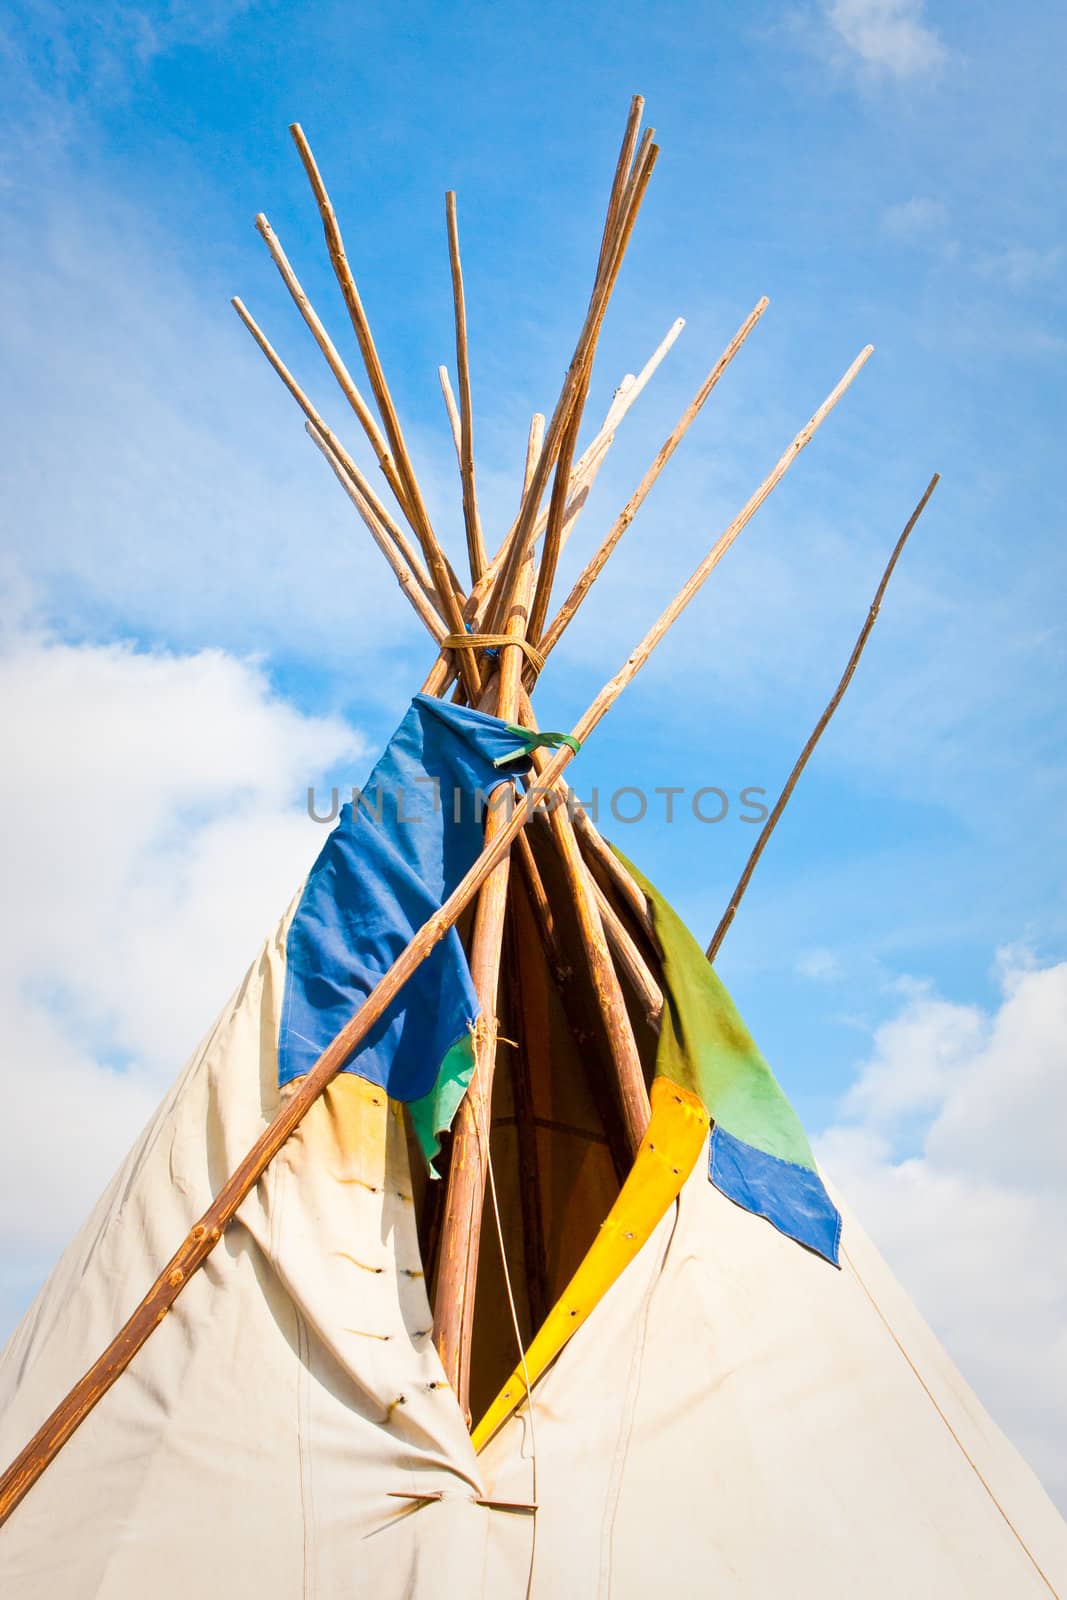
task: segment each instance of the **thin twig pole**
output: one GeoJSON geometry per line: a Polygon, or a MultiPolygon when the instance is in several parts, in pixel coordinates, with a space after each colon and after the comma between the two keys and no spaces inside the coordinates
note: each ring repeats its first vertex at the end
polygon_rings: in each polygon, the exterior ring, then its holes
{"type": "MultiPolygon", "coordinates": [[[[483,1211],[488,1167],[488,1141],[497,1051],[497,1007],[510,871],[510,854],[504,854],[487,878],[478,898],[471,941],[470,969],[482,1016],[475,1037],[475,1068],[468,1090],[459,1108],[454,1125],[435,1291],[434,1338],[444,1369],[465,1416],[469,1412],[471,1354],[483,1211]]],[[[523,652],[517,645],[502,645],[495,697],[496,715],[513,723],[518,716],[523,652]]],[[[524,641],[533,575],[532,553],[521,573],[519,588],[505,631],[506,637],[524,641]]],[[[492,793],[485,818],[485,839],[487,846],[506,825],[505,811],[492,801],[513,786],[508,778],[492,793]]],[[[544,418],[536,414],[531,423],[526,456],[525,481],[529,481],[543,442],[544,418]]]]}
{"type": "Polygon", "coordinates": [[[763,296],[737,331],[661,447],[636,489],[579,577],[542,639],[533,641],[546,657],[554,647],[572,619],[621,538],[633,521],[655,483],[726,370],[762,316],[770,302],[763,296]]]}
{"type": "Polygon", "coordinates": [[[446,628],[432,604],[415,580],[410,570],[400,557],[386,531],[382,526],[369,502],[365,501],[345,470],[343,463],[336,457],[327,440],[309,420],[305,425],[308,434],[321,452],[367,527],[394,574],[401,589],[438,645],[446,634],[446,628]]]}
{"type": "MultiPolygon", "coordinates": [[[[309,145],[299,124],[293,123],[290,130],[318,205],[331,262],[341,289],[404,492],[404,503],[437,591],[442,615],[452,633],[463,634],[464,626],[455,580],[431,525],[369,325],[347,257],[338,221],[309,145]]],[[[460,652],[458,669],[470,701],[474,703],[482,682],[473,651],[460,652]]]]}
{"type": "Polygon", "coordinates": [[[398,552],[429,596],[437,603],[437,594],[419,558],[402,530],[379,499],[361,470],[326,423],[273,347],[240,298],[234,297],[231,303],[258,346],[308,420],[328,444],[349,478],[386,529],[398,552]]]}
{"type": "Polygon", "coordinates": [[[867,616],[855,643],[848,662],[835,690],[801,752],[780,795],[763,826],[706,951],[708,961],[713,964],[761,857],[810,758],[848,688],[879,614],[882,601],[898,560],[911,533],[939,482],[939,474],[935,472],[899,537],[883,573],[867,616]]]}
{"type": "Polygon", "coordinates": [[[292,267],[278,238],[265,215],[261,212],[255,219],[256,230],[260,233],[289,293],[365,432],[385,477],[402,511],[408,516],[405,494],[386,440],[366,401],[344,363],[292,267]]]}
{"type": "MultiPolygon", "coordinates": [[[[329,1044],[223,1186],[116,1337],[0,1477],[0,1526],[5,1521],[68,1439],[129,1364],[155,1328],[167,1315],[190,1276],[202,1265],[242,1203],[307,1112],[341,1070],[432,949],[456,922],[528,820],[540,795],[520,797],[507,820],[439,909],[424,923],[360,1007],[329,1044]]],[[[873,350],[868,345],[797,438],[768,478],[644,637],[576,723],[571,736],[579,743],[587,740],[691,600],[753,514],[839,399],[873,350]]],[[[540,788],[553,789],[573,758],[571,746],[563,745],[555,752],[540,775],[540,788]]]]}
{"type": "Polygon", "coordinates": [[[455,315],[457,368],[461,429],[460,466],[465,527],[472,584],[477,582],[487,566],[487,557],[477,504],[474,467],[472,406],[466,307],[459,244],[455,192],[450,190],[446,195],[446,218],[455,315]]]}

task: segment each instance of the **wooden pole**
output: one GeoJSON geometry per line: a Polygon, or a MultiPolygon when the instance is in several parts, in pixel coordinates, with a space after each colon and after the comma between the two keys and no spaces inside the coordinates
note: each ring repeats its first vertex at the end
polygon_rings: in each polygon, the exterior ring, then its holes
{"type": "Polygon", "coordinates": [[[847,690],[877,619],[883,598],[903,548],[939,482],[940,475],[935,472],[899,537],[883,573],[867,616],[856,641],[842,677],[801,752],[777,801],[762,828],[731,897],[706,951],[708,961],[714,963],[724,938],[761,857],[806,765],[847,690]]]}
{"type": "MultiPolygon", "coordinates": [[[[600,428],[573,468],[569,486],[570,500],[564,526],[564,543],[573,530],[576,516],[572,509],[577,496],[591,487],[613,441],[618,426],[639,397],[677,340],[685,325],[684,318],[677,318],[636,376],[626,373],[616,390],[600,428]]],[[[487,569],[486,578],[494,578],[507,552],[514,525],[487,569]]],[[[534,541],[544,532],[549,510],[546,506],[539,514],[534,531],[534,541]]],[[[485,592],[481,583],[472,591],[480,596],[485,592]]]]}
{"type": "Polygon", "coordinates": [[[442,365],[438,367],[438,377],[443,396],[457,459],[457,463],[462,469],[462,432],[459,412],[451,386],[447,367],[442,365]]]}
{"type": "MultiPolygon", "coordinates": [[[[363,497],[358,484],[365,481],[349,457],[350,472],[335,450],[341,447],[320,421],[318,426],[311,416],[317,414],[242,305],[238,311],[292,392],[297,393],[308,418],[305,425],[310,436],[319,447],[369,529],[413,607],[438,643],[447,631],[439,620],[431,621],[436,592],[396,523],[382,521],[375,501],[363,497]],[[422,592],[411,587],[412,571],[394,545],[401,539],[406,554],[419,570],[415,580],[422,592]]],[[[600,431],[572,472],[572,493],[563,530],[565,540],[569,536],[614,435],[614,428],[636,400],[684,327],[684,319],[676,319],[639,374],[624,378],[614,396],[600,431]]],[[[461,422],[445,366],[438,371],[457,455],[461,459],[461,422]]],[[[452,674],[438,682],[431,675],[422,692],[437,693],[445,689],[452,674]]],[[[445,651],[440,659],[445,665],[455,660],[452,651],[445,651]]]]}
{"type": "MultiPolygon", "coordinates": [[[[527,800],[520,799],[503,829],[485,849],[441,909],[427,920],[348,1023],[341,1029],[280,1109],[172,1256],[136,1309],[96,1362],[74,1386],[0,1478],[0,1526],[5,1521],[73,1433],[125,1369],[173,1305],[185,1284],[205,1261],[240,1206],[309,1109],[349,1059],[424,959],[457,920],[526,822],[532,808],[527,800]]],[[[573,752],[564,746],[552,763],[561,772],[573,752]]]]}
{"type": "Polygon", "coordinates": [[[545,418],[542,413],[534,413],[529,427],[526,452],[524,463],[523,483],[521,500],[527,494],[544,446],[545,418]]]}
{"type": "MultiPolygon", "coordinates": [[[[470,1362],[487,1168],[489,1131],[497,1048],[497,1003],[510,871],[510,854],[504,854],[486,881],[478,900],[471,943],[470,968],[481,1011],[481,1024],[475,1036],[475,1071],[454,1123],[434,1304],[434,1338],[445,1372],[465,1415],[469,1412],[470,1362]]],[[[517,645],[501,647],[495,710],[500,718],[514,723],[518,714],[523,653],[517,645]]],[[[516,641],[524,639],[533,571],[532,554],[523,568],[518,594],[504,632],[516,641]]],[[[527,484],[543,444],[544,418],[538,414],[531,420],[524,479],[527,484]]],[[[494,789],[485,818],[485,839],[487,846],[505,827],[505,811],[492,800],[502,792],[494,789]]]]}
{"type": "MultiPolygon", "coordinates": [[[[582,948],[615,1069],[623,1114],[632,1153],[636,1153],[647,1128],[650,1112],[648,1093],[641,1061],[620,981],[611,955],[592,880],[583,862],[565,802],[555,793],[548,820],[569,891],[574,902],[582,948]]],[[[543,785],[548,763],[537,759],[541,752],[535,752],[535,771],[543,785]]]]}
{"type": "Polygon", "coordinates": [[[343,464],[335,455],[329,443],[311,421],[304,424],[309,435],[328,463],[342,487],[351,500],[397,579],[401,589],[432,636],[439,644],[446,634],[446,629],[433,605],[416,582],[410,570],[398,554],[386,531],[377,518],[369,502],[365,501],[345,470],[343,464]]]}
{"type": "Polygon", "coordinates": [[[527,636],[533,642],[541,635],[563,542],[563,527],[574,454],[592,373],[596,345],[606,308],[659,150],[652,144],[652,129],[647,130],[634,154],[643,102],[635,96],[617,166],[603,232],[593,297],[599,309],[586,347],[568,418],[564,423],[546,524],[541,563],[537,578],[527,636]]]}
{"type": "MultiPolygon", "coordinates": [[[[508,1025],[514,1037],[512,1082],[519,1185],[523,1230],[523,1251],[531,1331],[538,1329],[547,1313],[547,1267],[536,1115],[529,1055],[529,1033],[523,994],[518,949],[524,930],[519,927],[516,917],[522,913],[513,888],[509,904],[509,914],[506,930],[506,988],[509,1000],[508,1025]]],[[[518,838],[529,843],[524,831],[518,838]]]]}
{"type": "Polygon", "coordinates": [[[517,836],[516,849],[526,898],[534,913],[538,935],[570,1031],[575,1041],[590,1094],[605,1131],[615,1173],[621,1186],[632,1165],[633,1153],[623,1119],[618,1096],[610,1092],[607,1070],[607,1054],[603,1048],[602,1030],[598,1031],[589,1006],[590,991],[588,985],[581,985],[569,955],[561,944],[559,927],[531,846],[528,831],[524,830],[517,836]]]}
{"type": "Polygon", "coordinates": [[[455,316],[457,366],[461,429],[460,466],[465,527],[472,585],[478,581],[486,567],[487,557],[477,504],[473,450],[473,430],[468,338],[465,299],[459,244],[455,192],[446,193],[446,216],[455,316]]]}
{"type": "Polygon", "coordinates": [[[729,343],[658,452],[641,481],[580,576],[542,639],[532,640],[546,657],[554,647],[570,622],[621,538],[634,519],[651,489],[673,455],[679,443],[701,410],[725,371],[749,336],[769,304],[768,298],[762,296],[729,343]]]}
{"type": "MultiPolygon", "coordinates": [[[[612,954],[612,944],[621,967],[631,976],[644,1010],[658,1018],[663,998],[626,930],[609,905],[610,929],[605,923],[602,905],[607,905],[581,854],[573,824],[569,794],[565,786],[556,786],[549,794],[548,823],[564,879],[574,907],[580,943],[604,1033],[613,1062],[631,1154],[636,1152],[647,1127],[650,1110],[642,1063],[612,954]]],[[[522,712],[531,729],[538,727],[526,692],[521,698],[522,712]]],[[[543,750],[533,755],[534,776],[541,778],[548,766],[543,750]]]]}
{"type": "MultiPolygon", "coordinates": [[[[337,218],[310,148],[298,123],[289,127],[319,207],[329,256],[342,292],[404,493],[404,502],[437,591],[441,613],[453,634],[465,632],[455,581],[431,525],[369,325],[347,258],[337,218]]],[[[482,682],[473,651],[462,651],[457,666],[471,704],[475,703],[482,682]]]]}
{"type": "Polygon", "coordinates": [[[635,992],[648,1025],[658,1032],[663,1008],[663,990],[656,981],[634,939],[598,882],[586,869],[606,938],[619,971],[625,974],[635,992]]]}
{"type": "MultiPolygon", "coordinates": [[[[624,379],[613,399],[600,430],[580,459],[571,475],[570,500],[564,525],[564,541],[571,534],[580,510],[613,441],[616,428],[645,387],[684,327],[684,319],[677,319],[633,382],[624,379]]],[[[513,525],[482,578],[474,587],[464,610],[465,619],[478,628],[484,621],[492,584],[510,547],[517,524],[513,525]]],[[[455,659],[452,651],[443,651],[423,684],[422,692],[435,695],[444,693],[455,674],[455,659]]],[[[459,444],[459,421],[453,397],[449,417],[458,458],[459,444]]],[[[438,368],[447,410],[451,393],[445,369],[438,368]]],[[[547,507],[535,523],[534,540],[543,532],[547,516],[547,507]]]]}
{"type": "Polygon", "coordinates": [[[260,233],[289,293],[365,432],[385,477],[405,516],[409,515],[404,491],[386,441],[368,405],[344,363],[292,267],[278,238],[265,215],[261,212],[255,219],[256,230],[260,233]]]}
{"type": "Polygon", "coordinates": [[[552,905],[536,862],[527,832],[523,829],[516,841],[516,852],[521,864],[531,908],[540,927],[547,959],[553,975],[558,979],[561,975],[563,961],[558,942],[555,916],[552,905]]]}
{"type": "Polygon", "coordinates": [[[600,429],[578,461],[572,474],[571,493],[582,483],[597,457],[603,460],[603,454],[611,443],[619,424],[642,393],[685,327],[685,320],[677,317],[635,378],[626,374],[614,395],[600,429]]]}
{"type": "Polygon", "coordinates": [[[643,96],[635,95],[631,101],[624,133],[610,190],[596,272],[597,279],[601,278],[613,246],[626,182],[633,165],[645,103],[643,96]]]}
{"type": "Polygon", "coordinates": [[[658,951],[658,942],[646,897],[625,867],[598,831],[582,807],[576,804],[571,807],[576,831],[588,865],[597,870],[613,887],[653,948],[658,951]]]}
{"type": "MultiPolygon", "coordinates": [[[[619,254],[613,274],[598,273],[598,278],[551,421],[547,428],[544,449],[521,511],[505,562],[497,576],[487,610],[491,631],[497,631],[500,612],[514,592],[518,572],[526,556],[538,510],[552,469],[557,459],[570,416],[584,378],[586,361],[596,341],[621,259],[619,254]]],[[[628,239],[636,213],[636,204],[627,227],[625,218],[620,226],[624,244],[628,239]]],[[[623,144],[626,149],[634,113],[633,106],[623,144]]],[[[613,186],[613,202],[617,186],[613,186]]]]}
{"type": "MultiPolygon", "coordinates": [[[[518,799],[509,818],[440,908],[418,931],[346,1025],[337,1034],[268,1125],[172,1257],[121,1330],[0,1477],[0,1526],[6,1520],[67,1440],[129,1364],[156,1326],[164,1319],[191,1275],[202,1265],[242,1203],[307,1112],[346,1063],[432,949],[454,925],[530,817],[535,801],[527,794],[518,799]]],[[[578,721],[571,735],[579,744],[587,740],[691,600],[764,499],[842,395],[873,350],[867,346],[743,510],[578,721]]],[[[574,757],[570,745],[557,749],[540,775],[542,788],[553,788],[574,757]]]]}
{"type": "Polygon", "coordinates": [[[594,729],[623,689],[633,678],[700,589],[756,512],[781,480],[852,383],[873,352],[873,346],[868,345],[859,354],[835,387],[796,436],[775,466],[734,519],[626,661],[618,674],[603,689],[577,725],[576,735],[580,743],[594,729]]]}
{"type": "MultiPolygon", "coordinates": [[[[658,155],[658,147],[650,141],[635,159],[635,170],[624,197],[619,234],[611,264],[594,294],[594,316],[589,335],[582,352],[581,365],[573,384],[573,394],[567,418],[561,427],[561,440],[556,474],[528,630],[528,639],[537,640],[543,631],[562,543],[562,523],[571,464],[591,375],[597,340],[610,297],[658,155]]],[[[501,576],[500,593],[506,596],[508,589],[501,576]]]]}
{"type": "Polygon", "coordinates": [[[234,297],[231,304],[274,370],[315,429],[326,442],[363,499],[371,506],[378,520],[387,531],[397,550],[420,584],[437,605],[437,594],[426,572],[403,531],[390,515],[355,462],[331,430],[281,359],[240,298],[234,297]]]}

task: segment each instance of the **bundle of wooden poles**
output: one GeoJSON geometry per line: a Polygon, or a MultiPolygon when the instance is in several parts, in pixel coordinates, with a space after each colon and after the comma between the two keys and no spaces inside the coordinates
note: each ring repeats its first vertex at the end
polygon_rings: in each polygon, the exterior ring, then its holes
{"type": "MultiPolygon", "coordinates": [[[[681,331],[677,320],[637,376],[624,377],[598,430],[580,455],[578,443],[601,328],[658,155],[651,129],[641,133],[643,101],[633,98],[608,199],[589,301],[552,417],[532,417],[517,516],[490,557],[477,496],[467,320],[454,193],[445,202],[455,317],[457,402],[445,367],[439,373],[459,466],[469,577],[461,581],[433,528],[325,183],[301,127],[290,129],[320,212],[328,253],[355,335],[372,400],[365,398],[307,295],[265,215],[255,223],[297,308],[371,445],[394,509],[390,509],[239,299],[232,304],[303,413],[309,430],[439,651],[422,692],[455,699],[537,732],[530,696],[537,677],[678,445],[769,304],[761,297],[726,346],[556,611],[550,616],[558,563],[620,424],[681,331]]],[[[488,805],[483,853],[438,913],[431,917],[292,1094],[187,1237],[113,1342],[0,1479],[1,1522],[162,1319],[279,1149],[437,941],[472,906],[466,947],[484,1021],[477,1034],[475,1075],[454,1123],[443,1206],[436,1229],[435,1341],[460,1404],[468,1409],[470,1358],[498,1036],[496,1024],[510,874],[516,863],[553,972],[563,978],[551,903],[525,829],[532,818],[551,851],[575,913],[584,970],[565,974],[595,1010],[614,1071],[615,1117],[625,1145],[617,1163],[624,1167],[645,1132],[650,1106],[632,1018],[635,996],[645,1024],[655,1028],[663,1001],[655,940],[644,896],[561,781],[576,746],[588,738],[837,403],[873,351],[865,347],[712,546],[695,571],[575,725],[570,744],[535,752],[533,778],[511,806],[488,805]]],[[[749,875],[790,789],[852,674],[899,551],[936,482],[934,478],[898,543],[847,671],[752,854],[749,875]]],[[[713,956],[748,879],[743,876],[709,952],[713,956]]]]}

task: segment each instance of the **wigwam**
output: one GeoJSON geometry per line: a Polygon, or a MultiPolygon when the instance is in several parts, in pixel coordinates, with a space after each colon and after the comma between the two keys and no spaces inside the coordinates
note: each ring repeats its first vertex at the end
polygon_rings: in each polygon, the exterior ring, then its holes
{"type": "Polygon", "coordinates": [[[354,805],[346,806],[306,881],[0,1357],[0,1581],[17,1600],[346,1596],[819,1596],[997,1600],[1067,1594],[1067,1530],[1026,1466],[994,1426],[820,1174],[801,1125],[710,964],[794,783],[853,674],[901,548],[937,483],[934,477],[899,540],[847,670],[762,833],[706,955],[656,889],[602,839],[565,784],[567,767],[840,400],[872,353],[862,349],[647,633],[567,734],[539,730],[531,701],[539,676],[664,467],[763,315],[765,298],[746,316],[563,601],[552,607],[558,564],[618,428],[682,329],[676,321],[639,375],[624,378],[598,431],[578,450],[598,338],[659,151],[633,100],[611,187],[588,306],[552,416],[532,418],[516,518],[504,534],[487,527],[477,488],[473,389],[456,196],[445,201],[458,389],[439,371],[459,469],[467,575],[461,579],[434,529],[326,186],[303,131],[292,128],[365,375],[364,396],[264,215],[255,225],[366,438],[385,485],[376,487],[240,300],[237,312],[305,415],[306,426],[433,641],[436,660],[354,805]]]}

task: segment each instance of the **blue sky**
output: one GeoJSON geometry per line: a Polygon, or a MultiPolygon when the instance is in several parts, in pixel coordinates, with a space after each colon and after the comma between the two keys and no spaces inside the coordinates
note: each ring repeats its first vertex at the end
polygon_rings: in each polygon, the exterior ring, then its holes
{"type": "MultiPolygon", "coordinates": [[[[468,299],[481,493],[489,532],[499,537],[515,503],[529,413],[551,409],[583,313],[614,156],[631,92],[643,92],[663,150],[599,349],[589,419],[682,314],[687,329],[621,431],[564,567],[576,571],[746,311],[765,292],[771,307],[664,476],[542,680],[542,722],[569,727],[867,340],[877,351],[848,396],[580,759],[576,786],[778,787],[839,674],[892,542],[933,469],[944,479],[904,558],[860,673],[792,804],[724,948],[718,966],[812,1131],[824,1131],[866,1198],[872,1226],[958,1356],[1035,1454],[1046,1435],[1021,1389],[997,1388],[997,1355],[969,1349],[937,1287],[946,1264],[917,1254],[916,1233],[893,1233],[902,1173],[933,1174],[932,1129],[1039,980],[1065,973],[1064,865],[1062,383],[1064,360],[1063,122],[1059,79],[1067,25],[1045,6],[881,0],[703,6],[656,5],[171,5],[9,8],[0,36],[6,136],[0,163],[6,635],[15,767],[35,790],[7,829],[20,861],[39,838],[37,869],[8,879],[27,902],[61,874],[83,942],[63,945],[43,923],[35,959],[9,957],[10,993],[30,1010],[7,1054],[77,1040],[120,1100],[121,1147],[146,1102],[203,1030],[320,840],[300,811],[307,782],[360,778],[429,662],[423,635],[227,301],[239,292],[349,443],[346,413],[251,224],[264,209],[339,343],[347,328],[287,123],[304,124],[330,188],[436,523],[460,551],[459,487],[434,373],[454,356],[442,196],[457,189],[468,299]],[[138,928],[144,1003],[78,971],[103,892],[114,929],[138,928]],[[48,828],[47,784],[81,795],[82,846],[67,863],[48,828]],[[920,1086],[903,1114],[872,1093],[904,1030],[920,1086]],[[170,1065],[157,1050],[160,1020],[174,1025],[170,1065]]],[[[753,839],[734,813],[722,824],[605,825],[707,938],[753,839]]],[[[14,1244],[12,1316],[78,1212],[73,1197],[49,1235],[14,1244]]],[[[1046,1308],[1048,1378],[1067,1414],[1061,1297],[1046,1308]]]]}

